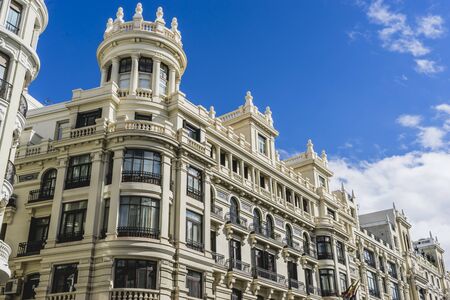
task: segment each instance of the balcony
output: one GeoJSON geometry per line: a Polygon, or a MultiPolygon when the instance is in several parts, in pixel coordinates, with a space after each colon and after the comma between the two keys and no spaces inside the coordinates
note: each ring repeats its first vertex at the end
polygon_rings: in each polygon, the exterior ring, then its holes
{"type": "Polygon", "coordinates": [[[15,166],[12,161],[8,161],[6,170],[5,175],[5,179],[12,187],[14,184],[15,180],[16,170],[15,166]]]}
{"type": "Polygon", "coordinates": [[[211,255],[215,265],[220,267],[225,268],[227,267],[227,264],[225,260],[225,256],[221,254],[214,252],[212,252],[211,255]]]}
{"type": "Polygon", "coordinates": [[[139,289],[121,288],[117,288],[110,291],[110,299],[113,300],[158,300],[159,298],[159,291],[146,289],[139,289]]]}
{"type": "Polygon", "coordinates": [[[31,190],[29,193],[28,202],[30,203],[47,200],[53,199],[55,189],[53,188],[49,188],[51,189],[43,189],[31,190]]]}
{"type": "Polygon", "coordinates": [[[280,285],[286,286],[287,282],[285,277],[281,275],[274,272],[257,267],[253,269],[253,275],[255,279],[265,279],[271,281],[280,285]]]}
{"type": "Polygon", "coordinates": [[[332,290],[328,290],[322,289],[321,292],[322,297],[330,297],[337,296],[337,295],[336,291],[332,290]]]}
{"type": "Polygon", "coordinates": [[[53,293],[48,295],[45,299],[48,300],[75,300],[76,298],[76,292],[64,292],[60,293],[53,293]]]}
{"type": "Polygon", "coordinates": [[[18,112],[25,118],[26,118],[28,110],[28,103],[24,95],[21,95],[20,101],[19,104],[19,108],[18,112]]]}
{"type": "Polygon", "coordinates": [[[45,241],[42,240],[38,241],[32,241],[19,243],[19,245],[17,255],[19,257],[20,257],[39,254],[41,249],[43,249],[45,245],[45,241]]]}
{"type": "Polygon", "coordinates": [[[321,295],[321,291],[320,288],[317,288],[312,285],[307,285],[306,287],[306,291],[308,295],[321,295]]]}
{"type": "Polygon", "coordinates": [[[0,98],[9,103],[10,101],[12,88],[13,86],[9,83],[2,79],[0,79],[0,98]]]}
{"type": "Polygon", "coordinates": [[[288,286],[290,290],[298,291],[298,292],[302,293],[306,293],[305,284],[302,282],[295,279],[290,278],[288,281],[288,286]]]}
{"type": "Polygon", "coordinates": [[[151,172],[141,171],[123,171],[122,174],[122,182],[135,182],[148,183],[157,185],[161,185],[161,174],[151,172]]]}
{"type": "Polygon", "coordinates": [[[191,197],[192,198],[197,200],[202,201],[202,191],[198,189],[192,188],[194,187],[187,186],[187,196],[191,197]]]}
{"type": "Polygon", "coordinates": [[[248,231],[247,219],[244,218],[238,215],[231,214],[229,211],[225,216],[225,222],[226,220],[225,228],[227,235],[227,236],[231,238],[231,235],[234,233],[242,235],[247,235],[248,231]]]}
{"type": "Polygon", "coordinates": [[[18,35],[20,28],[17,26],[9,22],[6,22],[6,29],[11,32],[17,35],[18,35]]]}
{"type": "Polygon", "coordinates": [[[212,204],[211,207],[211,217],[221,222],[224,220],[223,215],[223,209],[220,207],[216,205],[212,204]]]}
{"type": "Polygon", "coordinates": [[[11,274],[8,263],[9,257],[11,253],[11,248],[4,242],[0,240],[0,282],[4,283],[5,282],[10,278],[11,274]]]}
{"type": "Polygon", "coordinates": [[[308,260],[308,258],[313,260],[314,261],[318,260],[317,259],[317,255],[316,248],[315,244],[310,244],[309,246],[303,247],[303,254],[308,260]]]}
{"type": "Polygon", "coordinates": [[[70,242],[75,241],[79,241],[83,239],[84,232],[82,231],[78,232],[72,232],[62,233],[58,235],[58,240],[57,238],[58,243],[70,242]]]}
{"type": "Polygon", "coordinates": [[[229,271],[236,271],[240,273],[243,273],[250,276],[251,274],[251,269],[250,264],[243,262],[239,260],[234,259],[230,259],[226,261],[229,268],[229,271]]]}
{"type": "Polygon", "coordinates": [[[160,231],[159,229],[155,228],[142,227],[126,226],[117,227],[118,237],[139,237],[144,238],[159,239],[160,231]]]}
{"type": "Polygon", "coordinates": [[[200,252],[204,252],[204,244],[200,242],[188,239],[186,241],[186,246],[191,249],[200,252]]]}
{"type": "Polygon", "coordinates": [[[76,178],[68,179],[66,180],[65,185],[65,189],[70,189],[88,186],[90,185],[90,175],[88,176],[81,176],[76,178]]]}
{"type": "Polygon", "coordinates": [[[283,244],[282,239],[280,234],[274,232],[274,230],[269,228],[265,223],[259,224],[252,223],[249,228],[251,232],[251,234],[250,238],[253,239],[253,243],[256,243],[256,241],[259,241],[269,245],[275,248],[281,249],[283,248],[283,244]]]}

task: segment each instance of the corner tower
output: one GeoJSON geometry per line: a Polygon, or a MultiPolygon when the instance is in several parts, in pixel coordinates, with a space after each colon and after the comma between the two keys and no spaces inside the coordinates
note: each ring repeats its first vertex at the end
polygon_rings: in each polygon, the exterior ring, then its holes
{"type": "Polygon", "coordinates": [[[181,35],[178,29],[178,23],[176,17],[171,20],[170,28],[166,27],[163,10],[160,6],[156,12],[156,17],[154,21],[144,21],[142,4],[138,3],[131,21],[124,21],[124,12],[122,8],[118,9],[115,19],[110,18],[107,23],[103,41],[98,48],[97,53],[98,62],[101,69],[101,86],[113,81],[118,85],[120,97],[127,98],[141,97],[150,98],[155,102],[160,102],[179,90],[179,84],[187,64],[187,59],[182,47],[181,35]]]}

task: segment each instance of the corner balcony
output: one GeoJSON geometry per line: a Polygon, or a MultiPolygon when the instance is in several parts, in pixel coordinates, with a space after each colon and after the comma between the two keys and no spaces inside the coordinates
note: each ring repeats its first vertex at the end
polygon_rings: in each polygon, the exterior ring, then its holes
{"type": "Polygon", "coordinates": [[[8,263],[9,257],[11,253],[11,249],[9,245],[8,245],[4,242],[0,240],[0,283],[4,283],[10,278],[11,274],[8,263]]]}

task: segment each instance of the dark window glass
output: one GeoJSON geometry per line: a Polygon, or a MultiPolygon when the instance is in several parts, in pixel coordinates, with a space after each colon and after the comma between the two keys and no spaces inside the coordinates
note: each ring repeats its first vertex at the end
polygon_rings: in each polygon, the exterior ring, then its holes
{"type": "Polygon", "coordinates": [[[286,225],[286,244],[291,247],[293,246],[293,239],[292,230],[290,226],[288,225],[286,225]]]}
{"type": "Polygon", "coordinates": [[[6,28],[10,31],[16,34],[20,33],[19,32],[19,28],[21,20],[22,12],[22,6],[13,0],[10,5],[6,24],[6,28]]]}
{"type": "Polygon", "coordinates": [[[160,154],[156,152],[139,149],[127,149],[125,153],[122,175],[122,182],[142,182],[155,184],[160,185],[161,183],[161,158],[160,154]]]}
{"type": "Polygon", "coordinates": [[[376,266],[374,253],[371,251],[367,249],[364,249],[364,259],[367,264],[372,267],[375,268],[376,266]]]}
{"type": "Polygon", "coordinates": [[[1,94],[0,96],[4,99],[8,100],[6,96],[8,96],[6,94],[8,91],[8,87],[5,81],[8,74],[9,61],[9,57],[6,55],[2,53],[0,53],[0,79],[2,80],[1,85],[1,94]]]}
{"type": "Polygon", "coordinates": [[[303,207],[303,211],[304,211],[308,213],[309,213],[309,200],[305,198],[304,197],[302,201],[303,207]]]}
{"type": "Polygon", "coordinates": [[[130,236],[154,238],[159,238],[159,224],[160,204],[159,200],[147,197],[133,196],[121,196],[120,202],[119,223],[118,232],[119,236],[130,236]]]}
{"type": "Polygon", "coordinates": [[[303,250],[304,254],[309,255],[311,254],[311,249],[310,240],[307,234],[305,232],[303,235],[303,250]]]}
{"type": "Polygon", "coordinates": [[[322,296],[332,296],[336,295],[335,280],[334,270],[330,269],[320,269],[319,272],[320,284],[322,296]]]}
{"type": "Polygon", "coordinates": [[[377,279],[376,274],[370,271],[367,271],[367,281],[369,292],[370,295],[373,296],[378,297],[380,296],[379,291],[377,279]]]}
{"type": "Polygon", "coordinates": [[[38,273],[34,273],[36,274],[31,274],[26,276],[25,282],[23,290],[22,299],[25,300],[31,299],[35,299],[36,294],[35,289],[39,286],[40,278],[40,274],[38,273]]]}
{"type": "Polygon", "coordinates": [[[212,252],[216,252],[217,250],[217,233],[215,231],[211,231],[210,234],[210,240],[211,250],[212,252]]]}
{"type": "Polygon", "coordinates": [[[274,223],[273,218],[269,215],[267,215],[266,218],[266,232],[265,232],[267,237],[274,239],[275,237],[274,227],[274,223]]]}
{"type": "Polygon", "coordinates": [[[299,287],[297,269],[297,264],[291,261],[288,261],[287,267],[288,271],[288,278],[289,282],[288,283],[290,288],[298,289],[299,287]]]}
{"type": "Polygon", "coordinates": [[[344,244],[341,242],[340,241],[336,241],[336,245],[337,259],[339,263],[344,264],[346,263],[345,254],[344,244]]]}
{"type": "Polygon", "coordinates": [[[33,218],[31,219],[30,228],[28,239],[29,242],[44,241],[46,241],[48,234],[49,225],[50,221],[50,217],[46,217],[42,218],[33,218]]]}
{"type": "Polygon", "coordinates": [[[317,243],[317,249],[318,259],[333,259],[333,255],[331,243],[331,238],[327,236],[318,236],[316,241],[317,243]]]}
{"type": "Polygon", "coordinates": [[[388,274],[392,277],[397,279],[397,269],[395,263],[391,262],[388,262],[388,274]]]}
{"type": "Polygon", "coordinates": [[[55,169],[48,169],[43,175],[41,180],[41,184],[39,192],[39,199],[51,199],[53,198],[56,184],[57,170],[55,169]]]}
{"type": "Polygon", "coordinates": [[[102,227],[100,235],[100,238],[104,239],[106,237],[107,229],[108,231],[109,216],[110,204],[110,200],[109,198],[104,200],[103,216],[102,221],[102,227]]]}
{"type": "Polygon", "coordinates": [[[111,64],[107,67],[106,82],[110,82],[112,73],[112,64],[111,64]]]}
{"type": "Polygon", "coordinates": [[[86,112],[82,112],[78,113],[77,118],[76,124],[76,128],[80,128],[88,126],[96,125],[95,120],[102,117],[102,109],[97,109],[95,110],[86,112]]]}
{"type": "Polygon", "coordinates": [[[124,73],[131,72],[132,65],[132,61],[131,58],[125,58],[120,60],[119,69],[119,73],[124,73]]]}
{"type": "Polygon", "coordinates": [[[197,169],[192,167],[188,167],[187,170],[187,195],[193,198],[198,200],[202,200],[202,173],[201,171],[197,169]]]}
{"type": "Polygon", "coordinates": [[[253,251],[253,259],[255,267],[256,267],[257,275],[265,278],[269,279],[273,278],[273,273],[276,273],[276,260],[274,255],[266,251],[255,248],[253,251]],[[259,271],[264,271],[263,272],[259,272],[257,271],[259,271]],[[265,271],[267,271],[269,272],[264,272],[265,271]]]}
{"type": "Polygon", "coordinates": [[[61,222],[61,226],[60,233],[58,238],[58,242],[63,242],[80,240],[83,238],[85,222],[86,217],[87,201],[80,201],[78,202],[72,202],[63,204],[63,212],[61,222]]]}
{"type": "Polygon", "coordinates": [[[267,141],[266,137],[262,136],[263,135],[258,134],[258,152],[265,155],[267,154],[267,141]]]}
{"type": "Polygon", "coordinates": [[[0,240],[3,241],[5,240],[7,228],[7,224],[5,223],[3,223],[1,227],[0,236],[0,240]]]}
{"type": "Polygon", "coordinates": [[[152,116],[151,114],[147,114],[135,113],[135,120],[148,121],[152,121],[152,116]]]}
{"type": "Polygon", "coordinates": [[[220,155],[220,164],[223,166],[227,165],[226,164],[226,154],[223,152],[221,152],[220,155]]]}
{"type": "Polygon", "coordinates": [[[185,121],[183,126],[187,131],[188,136],[192,139],[196,141],[200,142],[200,129],[195,127],[194,126],[190,124],[185,121]]]}
{"type": "Polygon", "coordinates": [[[229,241],[230,259],[230,270],[234,269],[243,270],[243,266],[241,254],[241,242],[233,239],[229,241]]]}
{"type": "Polygon", "coordinates": [[[347,275],[344,273],[339,273],[339,278],[341,291],[345,291],[347,288],[347,275]]]}
{"type": "Polygon", "coordinates": [[[386,271],[385,270],[384,265],[384,261],[382,256],[379,256],[379,267],[382,272],[386,271]]]}
{"type": "Polygon", "coordinates": [[[126,288],[149,289],[156,289],[157,269],[157,263],[153,261],[142,260],[126,259],[116,259],[115,261],[114,288],[126,288]]]}
{"type": "Polygon", "coordinates": [[[161,63],[160,68],[160,92],[165,95],[167,94],[167,90],[168,84],[167,86],[168,81],[168,77],[169,71],[168,67],[163,63],[161,63]]]}
{"type": "Polygon", "coordinates": [[[334,210],[328,209],[327,210],[328,216],[330,216],[334,221],[336,218],[336,214],[334,210]]]}
{"type": "Polygon", "coordinates": [[[67,189],[88,186],[90,183],[91,164],[90,155],[86,154],[87,155],[76,156],[70,158],[69,166],[67,172],[65,187],[67,189]]]}
{"type": "MultiPolygon", "coordinates": [[[[153,62],[151,58],[143,57],[142,56],[139,60],[139,72],[152,73],[153,69],[153,62]]],[[[130,70],[125,72],[130,72],[131,70],[131,64],[130,66],[130,70]]]]}
{"type": "Polygon", "coordinates": [[[305,269],[305,283],[308,295],[312,293],[314,293],[314,289],[313,280],[312,270],[310,269],[305,269]]]}
{"type": "Polygon", "coordinates": [[[107,171],[106,173],[105,184],[108,185],[112,183],[113,170],[114,162],[114,152],[112,151],[110,151],[108,155],[107,171]]]}
{"type": "Polygon", "coordinates": [[[202,215],[201,215],[187,209],[186,214],[186,243],[189,248],[199,251],[203,251],[203,236],[202,215]]]}
{"type": "Polygon", "coordinates": [[[77,268],[77,264],[66,264],[64,265],[55,265],[54,270],[52,288],[52,293],[59,293],[70,292],[75,291],[75,285],[77,282],[78,272],[77,268]]]}
{"type": "Polygon", "coordinates": [[[203,277],[202,273],[190,270],[188,270],[186,281],[186,286],[188,290],[188,296],[201,299],[202,297],[203,299],[203,277]]]}
{"type": "Polygon", "coordinates": [[[231,300],[241,300],[242,298],[242,292],[239,290],[234,288],[232,289],[231,300]]]}
{"type": "Polygon", "coordinates": [[[397,284],[393,282],[391,284],[391,299],[394,300],[399,300],[400,298],[399,289],[397,284]]]}
{"type": "Polygon", "coordinates": [[[240,215],[239,206],[237,201],[236,198],[232,197],[230,201],[230,219],[231,223],[238,224],[240,224],[240,215]]]}
{"type": "Polygon", "coordinates": [[[118,84],[120,89],[128,89],[130,86],[130,74],[132,66],[132,62],[131,58],[125,58],[120,61],[119,66],[119,82],[118,84]]]}

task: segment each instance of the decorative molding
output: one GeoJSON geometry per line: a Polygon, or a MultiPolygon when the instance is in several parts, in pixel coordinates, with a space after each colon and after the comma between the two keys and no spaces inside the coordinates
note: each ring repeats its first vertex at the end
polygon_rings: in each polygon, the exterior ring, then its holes
{"type": "Polygon", "coordinates": [[[35,172],[37,173],[32,173],[18,176],[19,182],[23,182],[27,181],[36,180],[38,178],[39,174],[39,172],[35,172]]]}

